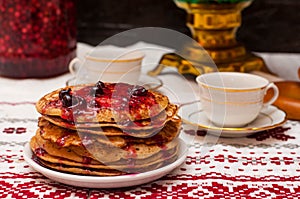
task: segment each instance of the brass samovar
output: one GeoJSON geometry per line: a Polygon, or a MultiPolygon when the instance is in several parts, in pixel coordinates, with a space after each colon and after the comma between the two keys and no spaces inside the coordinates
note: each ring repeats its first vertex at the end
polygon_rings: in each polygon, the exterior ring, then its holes
{"type": "Polygon", "coordinates": [[[165,54],[160,61],[159,65],[154,70],[147,73],[152,76],[158,75],[162,71],[164,67],[176,67],[179,73],[196,75],[216,70],[223,71],[249,72],[254,70],[267,72],[268,71],[262,58],[261,58],[246,50],[243,44],[236,41],[236,33],[242,22],[242,18],[241,14],[242,10],[251,4],[253,0],[175,0],[177,6],[187,11],[187,25],[191,31],[194,40],[195,40],[203,47],[200,51],[199,47],[187,46],[183,48],[184,53],[188,58],[180,56],[176,53],[165,54]],[[213,67],[204,61],[202,60],[203,50],[212,58],[217,67],[213,67]]]}

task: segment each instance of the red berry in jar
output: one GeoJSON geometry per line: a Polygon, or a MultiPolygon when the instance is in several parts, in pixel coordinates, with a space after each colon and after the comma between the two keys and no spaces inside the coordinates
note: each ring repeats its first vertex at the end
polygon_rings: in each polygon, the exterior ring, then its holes
{"type": "Polygon", "coordinates": [[[68,71],[68,64],[71,59],[75,57],[76,53],[76,9],[75,4],[76,0],[0,0],[0,75],[15,78],[25,78],[34,77],[38,78],[55,76],[68,71]]]}

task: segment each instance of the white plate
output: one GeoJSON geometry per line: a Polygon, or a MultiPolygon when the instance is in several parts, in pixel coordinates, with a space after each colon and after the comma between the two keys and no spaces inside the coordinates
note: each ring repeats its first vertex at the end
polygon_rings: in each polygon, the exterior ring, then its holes
{"type": "Polygon", "coordinates": [[[29,143],[26,144],[24,148],[24,158],[27,163],[34,169],[50,179],[62,183],[75,186],[91,188],[117,188],[133,186],[142,184],[150,182],[160,178],[167,174],[182,164],[185,160],[187,155],[188,149],[187,145],[183,140],[179,139],[179,154],[178,159],[174,162],[168,165],[158,169],[138,174],[132,174],[120,176],[107,177],[89,176],[84,176],[65,173],[52,170],[44,167],[35,162],[32,158],[32,152],[30,148],[29,143]]]}
{"type": "Polygon", "coordinates": [[[259,116],[252,122],[242,127],[233,128],[229,127],[220,127],[215,125],[207,118],[202,109],[201,102],[197,102],[195,103],[187,104],[180,106],[179,114],[185,122],[193,125],[197,125],[199,128],[207,130],[209,133],[220,136],[225,137],[242,137],[250,135],[260,131],[271,129],[280,126],[286,122],[286,113],[279,109],[274,106],[270,106],[260,112],[259,116]]]}

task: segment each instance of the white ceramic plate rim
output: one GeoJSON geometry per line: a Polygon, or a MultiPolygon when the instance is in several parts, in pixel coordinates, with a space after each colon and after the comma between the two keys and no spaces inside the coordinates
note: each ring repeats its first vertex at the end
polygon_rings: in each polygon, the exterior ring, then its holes
{"type": "MultiPolygon", "coordinates": [[[[185,160],[188,152],[188,148],[185,142],[181,139],[179,139],[179,152],[178,159],[174,162],[161,168],[155,170],[137,174],[132,174],[120,176],[107,177],[91,176],[83,176],[65,173],[49,169],[42,166],[35,162],[32,158],[33,154],[28,143],[24,146],[24,153],[23,151],[25,161],[34,169],[49,178],[55,180],[52,178],[59,179],[63,179],[63,183],[71,185],[74,185],[74,182],[93,183],[98,183],[92,186],[94,188],[115,188],[126,187],[126,185],[121,186],[117,183],[124,182],[128,182],[128,186],[132,186],[145,183],[150,181],[155,180],[165,175],[182,164],[185,160]],[[107,186],[108,182],[111,185],[107,186]],[[68,179],[70,183],[66,182],[68,179]],[[147,180],[148,177],[151,180],[147,180]]],[[[88,187],[87,185],[83,187],[88,187]]],[[[56,180],[60,182],[62,181],[56,180]]]]}

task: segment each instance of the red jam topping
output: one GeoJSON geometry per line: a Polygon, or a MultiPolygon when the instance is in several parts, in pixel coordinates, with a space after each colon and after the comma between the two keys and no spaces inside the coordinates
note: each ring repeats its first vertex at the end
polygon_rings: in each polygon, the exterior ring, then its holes
{"type": "Polygon", "coordinates": [[[36,149],[35,149],[34,153],[38,156],[44,156],[47,152],[42,148],[38,148],[36,149]]]}
{"type": "Polygon", "coordinates": [[[87,164],[91,164],[92,160],[92,158],[84,156],[83,157],[82,164],[89,165],[87,164]]]}
{"type": "Polygon", "coordinates": [[[70,136],[70,134],[65,134],[67,135],[64,135],[56,140],[56,144],[61,147],[65,146],[67,140],[70,136]]]}
{"type": "Polygon", "coordinates": [[[74,121],[73,114],[73,113],[71,109],[67,109],[63,108],[62,111],[62,116],[61,114],[62,119],[64,119],[68,121],[74,121]]]}
{"type": "MultiPolygon", "coordinates": [[[[158,105],[153,94],[149,92],[144,88],[140,86],[135,86],[123,83],[106,83],[106,84],[98,82],[95,86],[87,86],[78,90],[62,90],[59,95],[59,100],[52,102],[48,105],[62,109],[62,118],[68,121],[74,121],[74,116],[84,116],[89,122],[88,118],[92,118],[98,110],[105,109],[110,109],[115,112],[119,114],[129,114],[135,117],[137,120],[143,118],[138,113],[142,110],[150,110],[150,114],[156,115],[155,108],[158,105]]],[[[142,126],[138,122],[131,125],[135,125],[142,126]]],[[[149,115],[150,117],[153,115],[149,115]]]]}
{"type": "Polygon", "coordinates": [[[132,145],[128,145],[123,149],[128,152],[127,155],[127,165],[131,167],[134,167],[135,165],[135,161],[137,157],[137,152],[135,148],[136,147],[130,146],[132,145]]]}
{"type": "Polygon", "coordinates": [[[134,147],[130,145],[127,146],[123,149],[128,152],[127,158],[136,158],[137,156],[137,152],[135,148],[136,147],[134,147]]]}

